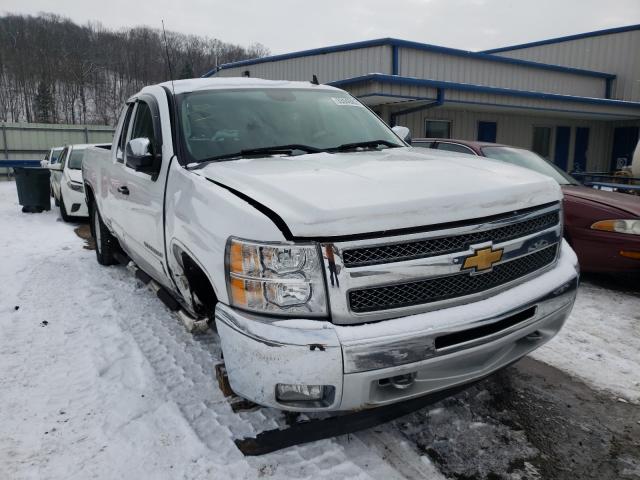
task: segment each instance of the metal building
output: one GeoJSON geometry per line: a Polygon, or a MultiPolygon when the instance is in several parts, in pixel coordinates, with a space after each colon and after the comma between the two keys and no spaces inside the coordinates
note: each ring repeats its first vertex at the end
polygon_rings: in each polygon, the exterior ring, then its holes
{"type": "Polygon", "coordinates": [[[221,65],[204,76],[249,76],[269,79],[310,80],[315,73],[321,81],[347,90],[378,113],[388,123],[408,126],[415,138],[432,136],[493,141],[533,149],[566,170],[608,170],[630,161],[632,149],[627,146],[637,143],[640,115],[640,24],[482,52],[473,52],[389,38],[340,45],[221,65]]]}
{"type": "Polygon", "coordinates": [[[29,123],[0,123],[0,174],[6,174],[9,170],[7,166],[12,162],[22,162],[27,161],[37,165],[38,163],[52,147],[81,143],[96,143],[111,142],[114,130],[112,127],[95,125],[76,125],[29,123]]]}

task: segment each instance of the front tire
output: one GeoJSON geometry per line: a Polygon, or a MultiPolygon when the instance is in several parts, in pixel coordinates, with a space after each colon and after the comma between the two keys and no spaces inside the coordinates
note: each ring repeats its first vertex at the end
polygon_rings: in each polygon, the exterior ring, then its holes
{"type": "Polygon", "coordinates": [[[71,222],[73,219],[66,212],[66,208],[62,196],[60,196],[60,200],[59,204],[61,217],[64,222],[71,222]]]}
{"type": "Polygon", "coordinates": [[[119,245],[117,239],[113,236],[104,223],[97,208],[93,202],[90,207],[90,214],[91,228],[95,243],[96,258],[100,265],[107,266],[117,263],[114,255],[118,251],[119,245]]]}

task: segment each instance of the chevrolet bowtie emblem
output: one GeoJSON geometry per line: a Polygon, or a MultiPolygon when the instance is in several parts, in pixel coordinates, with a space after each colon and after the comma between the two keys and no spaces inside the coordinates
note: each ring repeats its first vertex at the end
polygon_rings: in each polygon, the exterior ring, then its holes
{"type": "Polygon", "coordinates": [[[465,269],[474,268],[476,272],[479,272],[491,269],[494,264],[502,259],[503,249],[493,250],[491,247],[475,250],[474,254],[466,258],[462,268],[465,269]]]}

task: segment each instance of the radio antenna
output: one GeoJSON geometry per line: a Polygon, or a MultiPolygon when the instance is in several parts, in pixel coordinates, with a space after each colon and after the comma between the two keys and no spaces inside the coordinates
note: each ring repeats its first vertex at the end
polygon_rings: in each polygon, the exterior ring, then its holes
{"type": "Polygon", "coordinates": [[[170,57],[169,55],[168,44],[165,27],[163,18],[161,21],[162,23],[163,36],[164,40],[166,57],[167,57],[167,63],[169,71],[172,88],[173,94],[175,98],[175,92],[173,72],[170,57]]]}

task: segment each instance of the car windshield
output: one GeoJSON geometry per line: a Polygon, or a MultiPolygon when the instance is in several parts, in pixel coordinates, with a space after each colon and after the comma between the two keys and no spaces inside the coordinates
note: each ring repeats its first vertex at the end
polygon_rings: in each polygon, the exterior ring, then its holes
{"type": "Polygon", "coordinates": [[[561,185],[580,185],[575,179],[551,163],[535,153],[528,150],[510,147],[494,146],[481,148],[484,156],[533,170],[537,172],[551,177],[561,185]]]}
{"type": "Polygon", "coordinates": [[[186,163],[215,159],[244,151],[282,146],[286,146],[289,154],[315,152],[363,142],[372,142],[366,148],[384,148],[405,146],[398,138],[379,118],[351,96],[339,90],[327,90],[267,88],[262,89],[212,90],[188,93],[178,97],[182,138],[188,158],[186,163]]]}
{"type": "Polygon", "coordinates": [[[84,154],[84,150],[72,150],[68,163],[68,169],[80,170],[82,167],[82,162],[84,154]]]}

